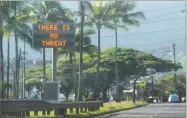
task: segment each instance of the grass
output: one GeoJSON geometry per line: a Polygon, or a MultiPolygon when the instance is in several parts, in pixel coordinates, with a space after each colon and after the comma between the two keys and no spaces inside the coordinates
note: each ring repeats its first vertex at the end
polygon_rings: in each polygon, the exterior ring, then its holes
{"type": "MultiPolygon", "coordinates": [[[[74,108],[73,113],[70,113],[69,108],[67,111],[67,116],[71,116],[75,117],[75,116],[79,117],[90,116],[96,115],[100,115],[113,112],[127,109],[132,108],[134,108],[138,106],[146,105],[148,103],[144,101],[136,101],[136,104],[133,104],[133,103],[129,101],[130,102],[122,102],[118,103],[114,102],[104,103],[103,107],[100,107],[100,110],[95,111],[91,112],[82,113],[76,114],[75,110],[74,108]]],[[[34,116],[34,112],[31,112],[31,117],[29,118],[45,118],[43,117],[48,118],[63,118],[63,116],[54,116],[54,112],[52,111],[50,116],[42,116],[42,112],[39,112],[38,115],[40,116],[34,116]]]]}

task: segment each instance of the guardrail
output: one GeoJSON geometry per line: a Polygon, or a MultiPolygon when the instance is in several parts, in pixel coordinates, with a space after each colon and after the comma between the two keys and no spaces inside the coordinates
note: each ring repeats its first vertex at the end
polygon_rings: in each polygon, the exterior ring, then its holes
{"type": "Polygon", "coordinates": [[[103,106],[103,102],[101,101],[94,101],[76,102],[62,102],[54,101],[36,100],[0,100],[0,117],[2,118],[7,116],[10,118],[11,116],[16,117],[29,117],[32,110],[33,112],[34,110],[34,116],[38,116],[38,112],[41,111],[42,113],[42,115],[50,115],[51,111],[54,111],[54,115],[61,115],[65,116],[67,113],[67,109],[69,109],[71,114],[72,112],[73,114],[73,109],[77,109],[75,110],[77,114],[80,112],[94,111],[99,110],[100,107],[103,106]]]}

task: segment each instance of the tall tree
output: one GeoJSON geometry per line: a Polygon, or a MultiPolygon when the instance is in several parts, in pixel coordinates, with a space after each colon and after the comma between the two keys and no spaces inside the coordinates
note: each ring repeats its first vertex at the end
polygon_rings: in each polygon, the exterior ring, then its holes
{"type": "Polygon", "coordinates": [[[80,100],[81,100],[81,97],[79,95],[81,94],[79,93],[83,91],[79,90],[81,89],[82,77],[83,72],[82,74],[83,70],[83,49],[82,51],[83,47],[83,39],[84,35],[83,37],[84,29],[84,25],[83,27],[84,23],[84,14],[85,16],[84,11],[85,13],[84,6],[84,1],[82,1],[80,2],[81,14],[81,29],[80,33],[81,31],[80,40],[80,57],[79,72],[79,80],[78,84],[79,82],[78,87],[77,98],[75,99],[80,100]]]}
{"type": "MultiPolygon", "coordinates": [[[[89,55],[93,56],[95,51],[97,50],[97,47],[96,46],[92,44],[90,36],[91,35],[95,34],[95,31],[92,29],[90,29],[84,30],[83,37],[83,42],[82,49],[80,48],[81,32],[80,26],[81,25],[77,24],[75,36],[75,39],[76,47],[72,49],[73,48],[60,48],[58,51],[58,55],[60,58],[63,54],[64,55],[70,59],[70,63],[72,64],[72,77],[73,77],[75,81],[74,82],[75,92],[77,97],[77,84],[80,84],[78,83],[77,82],[76,64],[77,66],[76,61],[75,53],[80,53],[80,51],[82,51],[89,54],[89,55]]],[[[85,28],[85,25],[84,26],[85,28]]]]}
{"type": "Polygon", "coordinates": [[[9,11],[8,7],[10,3],[9,1],[1,1],[0,6],[0,17],[1,15],[0,20],[0,77],[2,81],[1,83],[2,85],[1,97],[4,98],[4,63],[3,58],[4,60],[3,49],[3,37],[4,33],[3,29],[4,23],[5,22],[7,17],[9,13],[9,11]]]}
{"type": "Polygon", "coordinates": [[[141,12],[131,12],[134,10],[135,6],[134,2],[133,4],[128,1],[109,1],[110,3],[110,13],[107,15],[110,15],[112,24],[107,26],[115,30],[115,72],[116,90],[116,101],[120,101],[119,95],[118,74],[118,32],[118,28],[122,28],[128,30],[128,26],[135,26],[139,27],[140,23],[138,19],[141,18],[141,19],[145,19],[144,14],[141,12]],[[120,24],[123,23],[122,25],[120,24]],[[123,25],[124,24],[126,25],[123,25]]]}
{"type": "MultiPolygon", "coordinates": [[[[98,82],[99,82],[100,74],[100,49],[101,51],[100,41],[101,29],[103,26],[107,26],[109,24],[108,22],[110,21],[110,17],[108,17],[109,5],[108,3],[107,5],[105,1],[100,1],[94,2],[96,3],[92,5],[91,2],[86,2],[88,1],[84,2],[85,6],[85,7],[87,10],[87,15],[88,13],[87,17],[88,17],[90,21],[90,25],[95,25],[97,29],[98,37],[98,53],[97,70],[97,75],[96,79],[97,78],[95,83],[97,84],[95,85],[99,85],[98,82]]],[[[98,97],[99,93],[99,88],[98,86],[94,92],[94,99],[95,101],[98,97]]]]}
{"type": "MultiPolygon", "coordinates": [[[[15,77],[17,84],[17,92],[18,94],[19,83],[18,85],[19,81],[18,70],[19,70],[18,65],[18,39],[22,39],[19,37],[26,36],[30,39],[29,40],[31,39],[31,34],[28,32],[30,28],[29,27],[27,24],[29,22],[34,20],[34,17],[30,14],[31,10],[29,6],[29,3],[27,2],[19,1],[21,2],[13,1],[11,3],[10,1],[8,6],[9,14],[7,15],[7,19],[5,27],[6,32],[14,32],[15,40],[15,48],[16,60],[15,73],[16,73],[15,77]]],[[[16,96],[17,97],[18,97],[17,93],[16,96]]]]}

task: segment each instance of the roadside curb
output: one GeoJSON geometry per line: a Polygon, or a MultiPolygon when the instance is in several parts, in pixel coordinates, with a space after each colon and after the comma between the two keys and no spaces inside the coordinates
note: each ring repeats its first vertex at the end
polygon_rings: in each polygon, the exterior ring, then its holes
{"type": "Polygon", "coordinates": [[[88,116],[70,116],[64,118],[90,118],[97,117],[110,114],[122,111],[129,110],[142,107],[147,105],[150,103],[147,103],[147,104],[135,106],[136,107],[126,108],[120,109],[106,112],[105,113],[95,114],[91,114],[88,116]]]}
{"type": "Polygon", "coordinates": [[[125,108],[116,110],[110,111],[103,113],[93,115],[87,116],[90,117],[95,117],[109,114],[118,112],[126,110],[129,110],[142,107],[148,105],[148,103],[144,105],[140,105],[133,107],[129,108],[125,108]]]}

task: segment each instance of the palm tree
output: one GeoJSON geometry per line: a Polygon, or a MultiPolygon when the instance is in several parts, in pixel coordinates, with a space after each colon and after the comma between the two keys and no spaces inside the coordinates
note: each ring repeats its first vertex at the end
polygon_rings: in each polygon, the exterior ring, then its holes
{"type": "MultiPolygon", "coordinates": [[[[70,62],[72,65],[72,74],[75,81],[74,85],[74,89],[76,90],[78,89],[77,87],[81,85],[75,86],[77,85],[76,68],[76,62],[75,53],[80,53],[82,51],[86,53],[87,53],[92,56],[94,51],[97,49],[95,45],[92,45],[92,44],[91,40],[90,35],[96,34],[95,33],[93,29],[90,29],[84,30],[83,37],[83,42],[82,46],[80,46],[81,44],[80,45],[81,35],[81,31],[80,26],[78,23],[76,30],[75,36],[76,44],[75,51],[74,49],[66,48],[62,48],[58,50],[58,54],[59,56],[64,55],[66,55],[66,57],[69,57],[70,61],[70,62]]],[[[76,94],[80,93],[76,91],[75,91],[76,94]]],[[[77,97],[79,95],[76,95],[76,99],[77,97]]],[[[80,84],[79,81],[78,84],[80,84]]]]}
{"type": "Polygon", "coordinates": [[[5,28],[6,32],[14,32],[15,40],[15,48],[16,60],[15,73],[16,73],[15,77],[17,84],[17,89],[15,95],[16,93],[16,97],[18,97],[19,84],[18,65],[18,39],[21,39],[28,40],[28,42],[31,42],[31,28],[26,24],[29,22],[34,20],[34,17],[30,14],[31,10],[31,9],[27,3],[28,2],[22,2],[12,1],[8,6],[8,10],[10,11],[7,17],[6,25],[5,28]],[[25,38],[20,38],[23,37],[25,38]]]}
{"type": "MultiPolygon", "coordinates": [[[[80,94],[80,90],[82,86],[81,83],[83,68],[83,49],[82,51],[83,47],[83,40],[84,26],[83,27],[84,23],[84,18],[85,20],[84,14],[85,16],[84,11],[85,13],[84,6],[84,1],[81,1],[80,3],[81,17],[81,26],[80,35],[81,33],[80,38],[80,57],[79,72],[79,80],[78,84],[79,82],[78,86],[77,90],[78,88],[77,97],[76,99],[79,100],[81,100],[81,97],[79,96],[80,94]]],[[[82,91],[81,92],[82,94],[82,91]]]]}
{"type": "Polygon", "coordinates": [[[0,76],[2,80],[2,86],[1,97],[4,98],[4,63],[3,58],[4,60],[3,49],[3,38],[4,32],[3,30],[4,22],[6,19],[9,13],[8,7],[10,2],[6,1],[1,1],[0,8],[0,17],[1,15],[0,20],[0,76]]]}
{"type": "Polygon", "coordinates": [[[85,12],[84,2],[82,1],[81,0],[79,6],[79,10],[73,14],[80,16],[81,20],[81,22],[80,23],[76,23],[76,19],[75,17],[74,23],[78,24],[77,25],[76,32],[75,40],[76,38],[76,45],[75,50],[73,49],[74,50],[69,49],[65,50],[63,49],[59,50],[58,54],[63,55],[65,53],[67,56],[68,54],[72,65],[72,74],[75,81],[74,82],[74,88],[76,96],[76,100],[81,100],[81,96],[83,95],[80,95],[82,91],[80,90],[81,88],[81,83],[82,73],[83,67],[82,69],[83,61],[83,52],[85,52],[89,54],[89,55],[93,55],[94,50],[96,50],[96,46],[95,45],[91,45],[91,37],[90,39],[89,35],[95,34],[94,30],[90,29],[86,30],[84,30],[84,27],[88,25],[90,23],[85,23],[85,19],[84,17],[85,15],[84,10],[85,12]],[[75,52],[81,53],[80,54],[79,72],[79,82],[77,82],[76,71],[76,63],[75,52]],[[78,83],[78,87],[77,85],[78,83]],[[76,91],[77,90],[79,91],[76,91]]]}
{"type": "Polygon", "coordinates": [[[126,30],[128,30],[128,26],[134,26],[139,27],[140,25],[140,21],[136,19],[142,18],[140,19],[145,19],[145,17],[143,13],[141,12],[131,12],[134,10],[135,6],[134,2],[133,4],[128,1],[109,1],[110,3],[110,13],[108,15],[112,18],[111,22],[111,29],[112,27],[115,31],[115,74],[116,90],[116,101],[120,101],[119,93],[118,76],[118,63],[117,59],[118,47],[117,43],[118,41],[118,33],[117,35],[118,28],[122,28],[126,30]],[[121,25],[121,23],[125,24],[126,25],[121,25]]]}
{"type": "Polygon", "coordinates": [[[96,89],[94,93],[94,100],[96,100],[98,96],[99,92],[99,86],[98,88],[99,83],[98,85],[100,74],[100,36],[101,32],[100,34],[101,29],[104,25],[104,27],[109,27],[109,22],[111,18],[109,16],[108,18],[109,8],[109,4],[106,3],[108,2],[102,1],[98,1],[93,5],[89,2],[85,1],[87,2],[84,3],[86,8],[88,12],[87,15],[90,21],[89,20],[90,25],[95,25],[97,29],[98,35],[98,53],[97,70],[97,74],[96,85],[96,89]]]}

